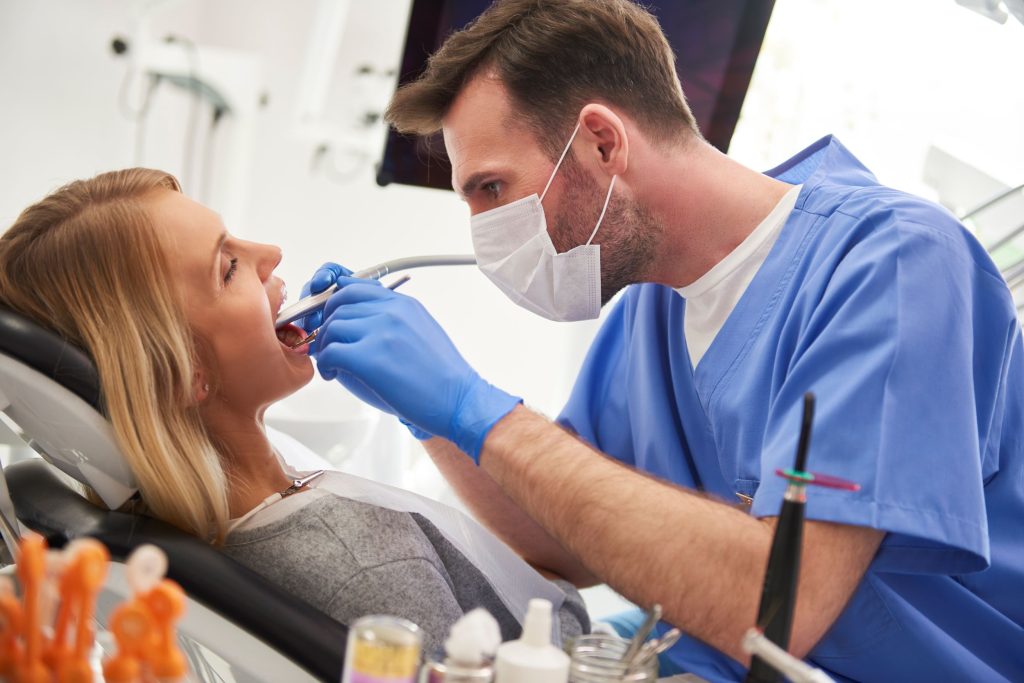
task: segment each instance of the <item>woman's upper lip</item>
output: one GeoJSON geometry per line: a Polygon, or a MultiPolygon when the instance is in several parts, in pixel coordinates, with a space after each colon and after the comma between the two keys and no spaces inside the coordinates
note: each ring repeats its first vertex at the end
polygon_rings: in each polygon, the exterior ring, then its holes
{"type": "Polygon", "coordinates": [[[278,316],[287,298],[287,291],[285,283],[281,280],[280,285],[277,289],[278,297],[276,304],[273,309],[274,313],[273,316],[275,325],[278,316]]]}

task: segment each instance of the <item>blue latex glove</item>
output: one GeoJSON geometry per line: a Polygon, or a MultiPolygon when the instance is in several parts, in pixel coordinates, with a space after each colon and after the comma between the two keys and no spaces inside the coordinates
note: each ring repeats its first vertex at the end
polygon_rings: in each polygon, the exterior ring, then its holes
{"type": "MultiPolygon", "coordinates": [[[[301,290],[300,299],[322,292],[335,283],[338,277],[351,275],[352,271],[345,267],[335,263],[327,262],[320,267],[313,275],[311,279],[304,284],[301,290]]],[[[320,327],[323,321],[323,310],[318,310],[309,314],[304,318],[297,320],[296,324],[308,333],[320,327]]],[[[315,358],[319,348],[319,337],[309,344],[309,354],[315,358]]]]}
{"type": "MultiPolygon", "coordinates": [[[[301,296],[304,297],[322,292],[335,283],[339,278],[351,275],[352,271],[336,263],[328,262],[320,267],[302,289],[301,296]]],[[[375,392],[353,375],[344,374],[338,376],[339,382],[358,398],[385,413],[395,414],[388,405],[377,396],[375,392]]],[[[322,309],[311,313],[296,323],[304,330],[309,332],[322,326],[324,317],[322,309]]],[[[416,428],[404,420],[398,418],[418,440],[430,439],[432,435],[416,428]]],[[[323,331],[309,346],[310,355],[316,358],[319,352],[323,331]]],[[[373,284],[380,284],[373,281],[367,281],[373,284]]]]}
{"type": "Polygon", "coordinates": [[[318,370],[326,380],[337,378],[348,387],[354,382],[372,394],[374,406],[380,404],[420,431],[447,438],[478,462],[485,438],[492,427],[522,401],[485,382],[464,360],[443,330],[417,300],[390,290],[376,283],[340,275],[335,278],[342,288],[330,298],[324,312],[326,320],[319,335],[318,370]]]}

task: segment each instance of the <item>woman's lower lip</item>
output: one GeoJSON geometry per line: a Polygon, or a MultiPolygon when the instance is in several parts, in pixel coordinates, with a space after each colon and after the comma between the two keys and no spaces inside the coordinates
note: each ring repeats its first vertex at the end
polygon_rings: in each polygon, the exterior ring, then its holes
{"type": "Polygon", "coordinates": [[[282,347],[287,351],[294,354],[301,355],[308,355],[309,351],[309,344],[303,344],[299,346],[295,347],[290,346],[284,343],[279,341],[282,347]]]}

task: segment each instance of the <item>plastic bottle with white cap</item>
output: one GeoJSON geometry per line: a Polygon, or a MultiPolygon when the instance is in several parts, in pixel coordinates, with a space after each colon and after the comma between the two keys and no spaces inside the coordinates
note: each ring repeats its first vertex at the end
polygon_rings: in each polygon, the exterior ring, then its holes
{"type": "Polygon", "coordinates": [[[551,644],[552,617],[552,605],[548,600],[532,599],[529,603],[522,636],[519,640],[502,644],[497,650],[495,664],[495,683],[568,683],[570,660],[568,654],[551,644]]]}

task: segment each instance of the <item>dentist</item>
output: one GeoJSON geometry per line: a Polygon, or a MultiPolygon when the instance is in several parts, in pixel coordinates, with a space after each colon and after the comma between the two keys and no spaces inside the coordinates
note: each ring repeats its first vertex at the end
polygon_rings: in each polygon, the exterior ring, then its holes
{"type": "Polygon", "coordinates": [[[516,303],[555,321],[592,319],[617,291],[626,290],[597,335],[563,414],[553,423],[475,373],[421,303],[328,264],[311,279],[312,292],[338,281],[342,286],[327,305],[316,352],[319,371],[407,424],[476,516],[534,564],[583,585],[604,581],[638,604],[662,603],[666,620],[688,634],[668,655],[663,671],[692,671],[709,680],[741,680],[747,660],[739,641],[754,619],[784,482],[773,473],[792,464],[804,392],[815,391],[818,405],[811,459],[814,468],[861,483],[858,494],[815,490],[810,501],[791,650],[842,680],[995,680],[1024,678],[1024,551],[1019,528],[1024,515],[1024,348],[1012,298],[983,248],[942,208],[885,187],[833,137],[825,138],[763,175],[718,153],[700,136],[677,80],[671,51],[654,17],[629,0],[501,0],[439,48],[420,79],[401,88],[389,106],[388,118],[400,131],[423,134],[441,131],[453,166],[453,186],[470,207],[473,242],[481,270],[516,303]]]}

